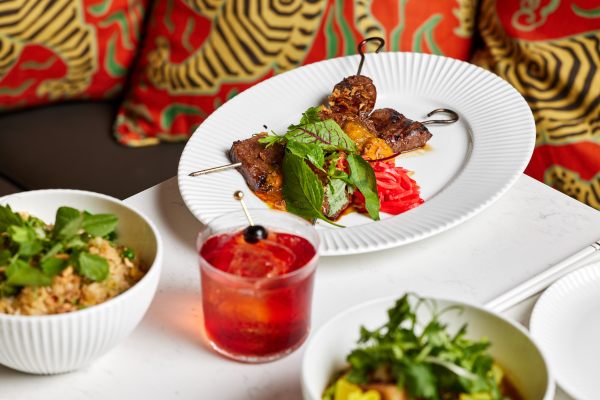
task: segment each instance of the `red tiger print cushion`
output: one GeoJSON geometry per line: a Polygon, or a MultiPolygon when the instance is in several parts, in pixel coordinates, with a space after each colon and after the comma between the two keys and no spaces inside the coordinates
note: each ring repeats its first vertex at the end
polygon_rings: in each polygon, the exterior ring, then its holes
{"type": "Polygon", "coordinates": [[[533,112],[537,126],[536,149],[525,173],[591,206],[600,209],[600,3],[596,0],[577,0],[567,1],[553,0],[529,1],[507,0],[483,0],[477,26],[486,46],[475,55],[475,62],[493,71],[516,87],[524,96],[533,112]]]}
{"type": "Polygon", "coordinates": [[[148,0],[5,0],[0,3],[0,110],[20,108],[67,99],[92,99],[113,98],[122,91],[125,78],[136,51],[148,0]]]}
{"type": "Polygon", "coordinates": [[[474,21],[475,8],[473,0],[410,1],[406,0],[308,0],[171,0],[157,2],[152,13],[143,49],[130,92],[120,110],[115,130],[118,141],[133,146],[154,144],[161,140],[171,141],[187,139],[203,119],[227,100],[256,83],[277,73],[320,60],[355,53],[357,44],[365,37],[381,36],[386,39],[387,49],[435,53],[462,59],[469,58],[474,21]]]}

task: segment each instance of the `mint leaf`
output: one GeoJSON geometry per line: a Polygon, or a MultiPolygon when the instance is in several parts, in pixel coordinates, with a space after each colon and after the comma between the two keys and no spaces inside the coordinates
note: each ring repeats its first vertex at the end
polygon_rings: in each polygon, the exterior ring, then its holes
{"type": "Polygon", "coordinates": [[[297,156],[291,152],[286,151],[283,162],[283,172],[285,185],[283,187],[283,195],[286,202],[286,206],[287,210],[295,214],[308,218],[319,218],[327,220],[321,211],[323,202],[323,187],[317,176],[308,166],[301,157],[297,156]]]}
{"type": "Polygon", "coordinates": [[[78,271],[80,274],[93,281],[103,281],[108,277],[109,269],[108,261],[104,258],[98,255],[93,254],[86,252],[80,252],[78,258],[78,271]]]}
{"type": "Polygon", "coordinates": [[[66,239],[78,233],[82,223],[83,217],[80,211],[70,207],[63,206],[58,209],[56,214],[55,223],[53,230],[53,236],[61,240],[66,239]]]}
{"type": "Polygon", "coordinates": [[[51,278],[47,276],[40,270],[31,266],[26,262],[19,259],[15,259],[6,270],[7,279],[5,284],[13,286],[49,286],[52,282],[51,278]]]}
{"type": "Polygon", "coordinates": [[[322,169],[324,162],[324,153],[322,149],[318,145],[314,144],[305,143],[294,141],[289,141],[287,144],[286,149],[293,153],[295,155],[299,157],[308,159],[313,165],[319,169],[322,169]]]}
{"type": "Polygon", "coordinates": [[[305,111],[302,116],[300,122],[301,125],[305,125],[311,123],[319,122],[321,121],[320,114],[320,107],[311,107],[305,111]]]}
{"type": "Polygon", "coordinates": [[[341,210],[347,206],[349,202],[347,190],[347,184],[341,179],[331,179],[329,183],[325,186],[324,191],[324,195],[327,202],[329,206],[327,212],[327,216],[330,217],[337,215],[341,210]]]}
{"type": "Polygon", "coordinates": [[[14,225],[21,226],[23,223],[23,219],[16,213],[12,211],[12,210],[9,204],[2,206],[0,204],[0,231],[5,231],[10,225],[14,225]]]}
{"type": "Polygon", "coordinates": [[[66,266],[66,260],[55,258],[48,258],[41,262],[41,268],[45,275],[52,277],[61,273],[66,266]]]}
{"type": "Polygon", "coordinates": [[[379,215],[380,203],[377,190],[377,184],[375,174],[369,163],[360,156],[355,154],[349,154],[347,158],[350,170],[350,179],[362,194],[365,198],[365,206],[370,216],[373,220],[378,220],[380,219],[379,215]]]}
{"type": "Polygon", "coordinates": [[[118,222],[118,218],[112,214],[85,214],[83,218],[82,226],[83,230],[93,236],[103,237],[107,235],[115,230],[118,222]]]}

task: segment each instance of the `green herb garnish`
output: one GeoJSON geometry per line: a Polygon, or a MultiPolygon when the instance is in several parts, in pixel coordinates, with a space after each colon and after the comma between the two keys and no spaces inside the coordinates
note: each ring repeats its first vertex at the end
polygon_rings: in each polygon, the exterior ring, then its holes
{"type": "Polygon", "coordinates": [[[0,296],[14,295],[24,286],[49,286],[52,282],[52,278],[62,272],[68,265],[72,265],[79,274],[92,281],[101,281],[107,278],[109,271],[108,261],[103,257],[88,253],[88,242],[94,237],[103,237],[108,239],[115,236],[117,217],[111,214],[92,214],[69,207],[61,207],[57,210],[54,227],[50,227],[38,218],[31,216],[24,218],[12,210],[8,205],[0,206],[0,296]]]}
{"type": "Polygon", "coordinates": [[[440,320],[441,315],[452,310],[460,312],[460,308],[454,307],[443,310],[438,310],[435,302],[416,297],[413,308],[408,294],[395,302],[395,307],[388,310],[389,321],[377,329],[371,330],[361,326],[358,347],[348,355],[347,360],[352,368],[345,379],[356,384],[367,384],[375,371],[388,375],[391,381],[396,382],[399,388],[407,391],[410,398],[429,399],[440,399],[449,393],[488,393],[491,400],[502,399],[493,368],[493,360],[487,352],[490,344],[487,340],[475,341],[466,338],[466,325],[453,335],[448,332],[447,325],[440,320]],[[429,307],[432,317],[425,325],[421,325],[417,317],[418,309],[424,306],[429,307]]]}
{"type": "Polygon", "coordinates": [[[270,146],[276,143],[284,144],[286,148],[283,164],[283,195],[288,211],[306,218],[318,218],[332,223],[329,217],[336,215],[347,202],[348,197],[356,188],[365,196],[366,208],[372,219],[378,220],[380,206],[374,172],[369,163],[358,155],[356,144],[340,127],[333,119],[321,120],[319,108],[313,107],[304,112],[299,124],[289,126],[286,134],[282,136],[270,135],[260,139],[259,142],[270,146]],[[336,168],[341,152],[347,155],[350,168],[349,174],[336,168]],[[326,198],[329,205],[328,215],[323,214],[323,202],[326,198]]]}

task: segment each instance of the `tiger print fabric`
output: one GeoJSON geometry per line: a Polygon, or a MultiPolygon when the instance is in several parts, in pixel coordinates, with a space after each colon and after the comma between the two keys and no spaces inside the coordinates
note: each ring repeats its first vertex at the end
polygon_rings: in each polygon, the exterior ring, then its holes
{"type": "Polygon", "coordinates": [[[475,0],[439,0],[432,2],[417,0],[165,0],[156,3],[152,13],[143,49],[130,92],[120,110],[115,128],[116,136],[120,142],[133,146],[156,144],[161,140],[172,141],[187,139],[202,120],[224,102],[254,84],[273,75],[308,63],[349,54],[355,54],[357,45],[364,37],[377,35],[386,38],[388,51],[415,51],[441,54],[461,59],[469,58],[476,4],[475,0]]]}
{"type": "Polygon", "coordinates": [[[474,56],[474,61],[498,74],[521,92],[533,111],[537,127],[536,148],[526,173],[591,206],[600,209],[600,5],[597,1],[525,0],[482,0],[479,24],[479,32],[486,46],[474,56]]]}
{"type": "Polygon", "coordinates": [[[122,89],[125,77],[134,56],[146,7],[146,0],[0,0],[0,111],[41,104],[67,99],[91,99],[115,97],[122,89]]]}

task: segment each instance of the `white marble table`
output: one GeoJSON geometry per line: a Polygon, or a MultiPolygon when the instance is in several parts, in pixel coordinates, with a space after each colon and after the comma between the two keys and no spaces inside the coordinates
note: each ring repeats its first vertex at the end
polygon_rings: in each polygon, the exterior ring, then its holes
{"type": "MultiPolygon", "coordinates": [[[[46,377],[31,376],[0,367],[0,399],[21,400],[50,399],[179,399],[236,400],[241,399],[300,400],[300,370],[303,348],[280,361],[258,365],[245,365],[226,360],[208,350],[202,339],[202,315],[199,288],[199,277],[194,246],[195,237],[201,226],[187,210],[178,192],[176,180],[172,179],[126,200],[128,204],[136,206],[154,220],[163,235],[166,250],[164,266],[157,294],[143,321],[126,341],[88,367],[70,374],[46,377]]],[[[313,331],[341,310],[366,300],[410,291],[483,303],[504,292],[600,238],[600,213],[526,176],[522,176],[511,190],[487,210],[465,223],[437,236],[406,246],[377,253],[322,259],[317,272],[313,308],[313,331]]],[[[526,324],[532,301],[526,301],[506,313],[526,324]]]]}

